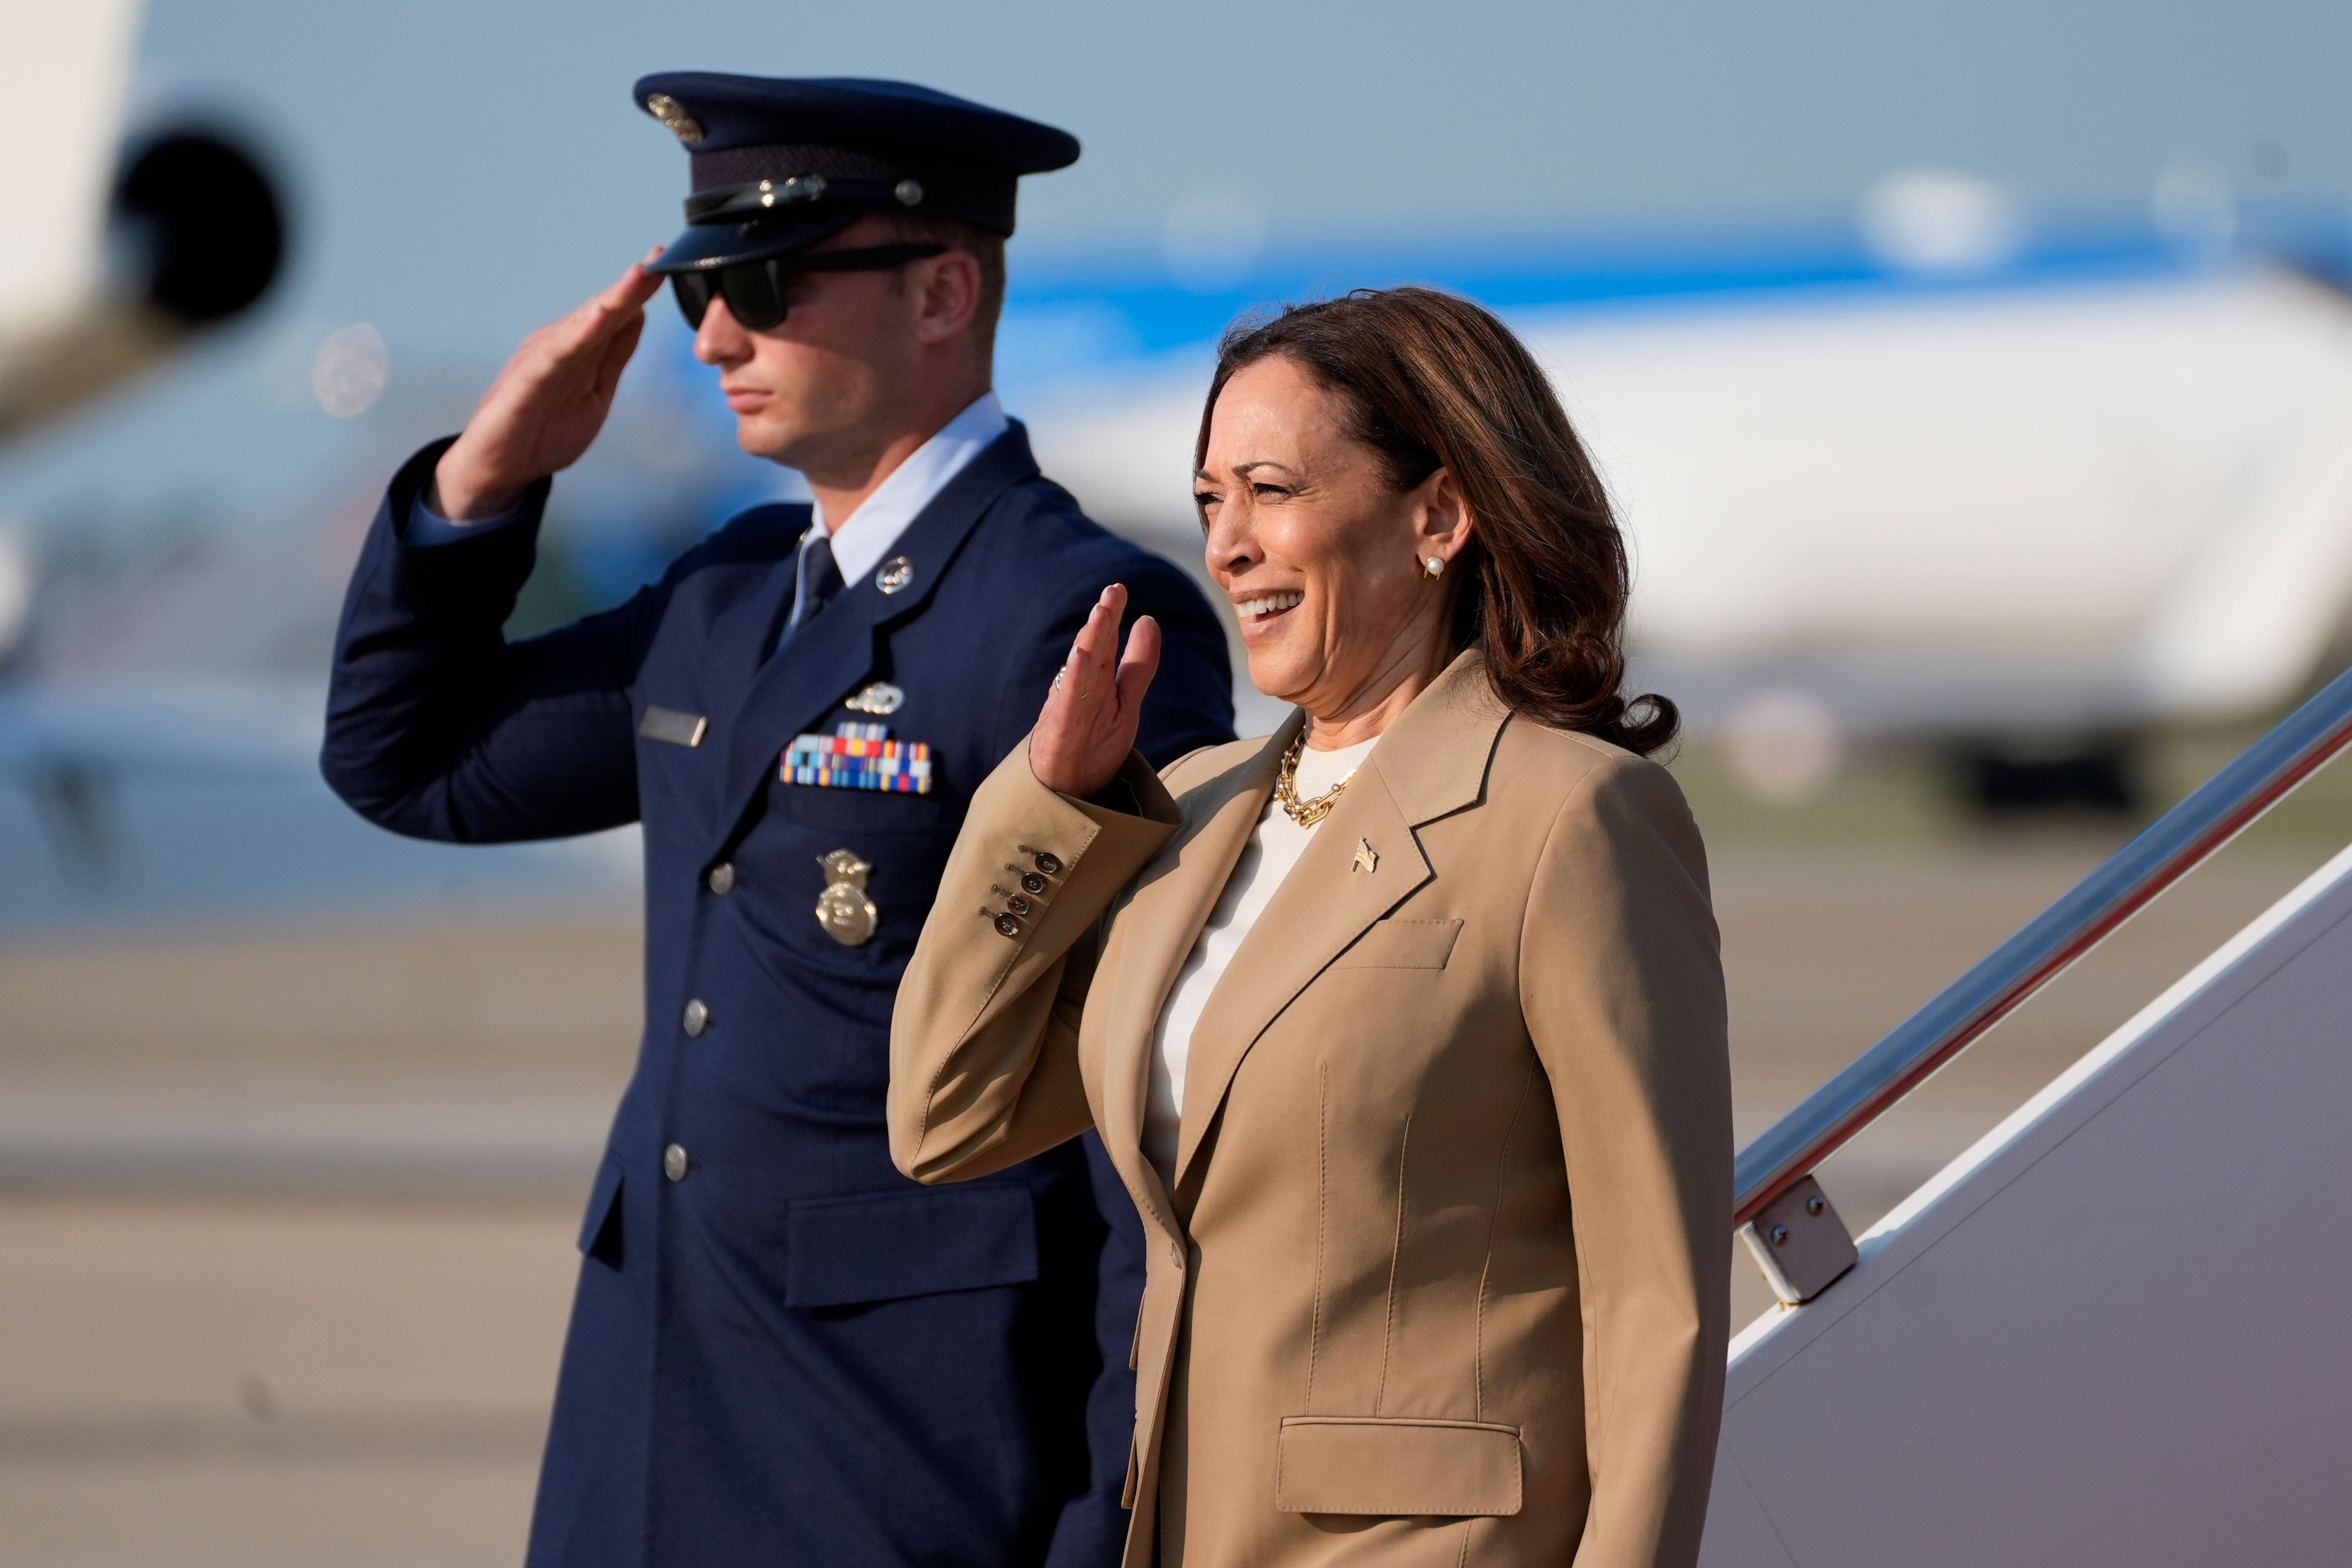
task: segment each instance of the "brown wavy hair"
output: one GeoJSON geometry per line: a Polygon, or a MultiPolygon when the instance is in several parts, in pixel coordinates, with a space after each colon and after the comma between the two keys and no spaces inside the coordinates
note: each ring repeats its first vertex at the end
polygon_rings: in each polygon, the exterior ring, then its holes
{"type": "Polygon", "coordinates": [[[1493,687],[1513,710],[1549,726],[1587,733],[1645,756],[1672,742],[1680,722],[1675,704],[1660,695],[1624,698],[1623,626],[1631,586],[1626,545],[1598,475],[1548,379],[1521,342],[1492,314],[1470,301],[1426,288],[1402,287],[1287,308],[1267,320],[1239,322],[1223,336],[1196,445],[1195,468],[1205,463],[1212,414],[1229,378],[1247,364],[1279,356],[1296,363],[1345,405],[1348,434],[1380,455],[1388,480],[1400,490],[1413,489],[1442,467],[1450,471],[1474,522],[1471,544],[1453,563],[1458,577],[1451,626],[1456,647],[1480,647],[1493,687]]]}

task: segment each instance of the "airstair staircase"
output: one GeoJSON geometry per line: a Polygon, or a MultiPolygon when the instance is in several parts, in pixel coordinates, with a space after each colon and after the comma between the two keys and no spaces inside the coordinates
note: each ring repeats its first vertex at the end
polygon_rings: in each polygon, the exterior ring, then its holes
{"type": "Polygon", "coordinates": [[[1784,1304],[1734,1340],[1703,1568],[1901,1568],[2352,1563],[2352,848],[2335,858],[1853,1242],[1811,1173],[1830,1153],[2352,742],[2352,672],[2332,684],[1740,1154],[1735,1214],[1784,1304]]]}

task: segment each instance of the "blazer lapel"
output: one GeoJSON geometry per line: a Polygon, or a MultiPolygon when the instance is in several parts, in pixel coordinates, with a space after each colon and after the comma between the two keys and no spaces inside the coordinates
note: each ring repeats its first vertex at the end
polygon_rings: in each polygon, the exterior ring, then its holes
{"type": "MultiPolygon", "coordinates": [[[[759,665],[728,728],[724,749],[724,786],[728,792],[710,856],[722,854],[773,773],[787,743],[837,706],[873,668],[879,629],[919,611],[928,603],[967,537],[1003,490],[1038,472],[1023,426],[1016,422],[949,481],[900,535],[890,553],[913,564],[913,579],[896,593],[885,593],[871,574],[845,585],[817,616],[801,624],[788,644],[759,665]]],[[[736,607],[741,621],[727,629],[764,652],[789,609],[795,574],[788,556],[768,586],[736,607]]]]}
{"type": "MultiPolygon", "coordinates": [[[[1100,973],[1119,977],[1106,1020],[1104,1139],[1108,1149],[1140,1151],[1149,1089],[1150,1063],[1158,1020],[1178,973],[1223,891],[1270,795],[1281,756],[1305,719],[1296,712],[1250,760],[1199,787],[1187,804],[1187,825],[1139,876],[1129,899],[1112,924],[1118,952],[1106,952],[1100,973]]],[[[1155,1168],[1141,1159],[1139,1175],[1158,1196],[1172,1228],[1173,1212],[1155,1168]]]]}
{"type": "Polygon", "coordinates": [[[1507,715],[1489,689],[1476,653],[1462,655],[1418,698],[1376,747],[1278,889],[1204,1008],[1193,1032],[1187,1068],[1176,1175],[1181,1188],[1241,1062],[1269,1025],[1347,946],[1433,878],[1414,829],[1478,802],[1493,748],[1507,715]]]}
{"type": "Polygon", "coordinates": [[[1188,1059],[1177,1169],[1181,1187],[1234,1072],[1256,1038],[1298,992],[1363,931],[1430,879],[1429,868],[1404,816],[1368,760],[1294,865],[1215,989],[1194,1028],[1188,1059]],[[1378,858],[1368,871],[1358,861],[1360,837],[1372,847],[1378,858]]]}

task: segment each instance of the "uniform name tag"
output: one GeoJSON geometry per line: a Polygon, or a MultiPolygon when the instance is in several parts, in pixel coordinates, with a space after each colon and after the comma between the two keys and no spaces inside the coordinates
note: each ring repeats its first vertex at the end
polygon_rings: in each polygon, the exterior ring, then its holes
{"type": "Polygon", "coordinates": [[[794,738],[782,754],[779,777],[785,784],[928,795],[934,780],[930,750],[927,742],[888,741],[887,725],[844,721],[832,735],[805,733],[794,738]]]}
{"type": "Polygon", "coordinates": [[[649,705],[643,715],[638,729],[639,734],[646,738],[689,748],[698,747],[707,731],[708,721],[705,716],[649,705]]]}

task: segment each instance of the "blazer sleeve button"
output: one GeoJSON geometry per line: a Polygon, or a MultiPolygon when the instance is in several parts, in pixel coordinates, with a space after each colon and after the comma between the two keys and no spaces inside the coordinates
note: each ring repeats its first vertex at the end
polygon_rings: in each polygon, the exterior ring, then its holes
{"type": "Polygon", "coordinates": [[[1040,851],[1035,853],[1034,860],[1036,870],[1049,877],[1059,874],[1063,868],[1063,862],[1050,852],[1040,851]]]}
{"type": "Polygon", "coordinates": [[[1021,925],[1019,920],[1010,913],[997,915],[993,921],[994,928],[1003,937],[1013,938],[1018,936],[1021,931],[1021,925]]]}

